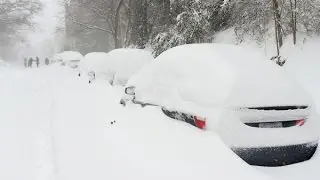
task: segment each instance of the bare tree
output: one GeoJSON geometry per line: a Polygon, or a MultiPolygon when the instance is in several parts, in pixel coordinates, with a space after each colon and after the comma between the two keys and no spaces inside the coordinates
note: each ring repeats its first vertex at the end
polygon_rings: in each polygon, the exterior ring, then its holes
{"type": "Polygon", "coordinates": [[[39,0],[14,0],[16,1],[8,0],[1,0],[0,3],[0,40],[2,43],[6,43],[7,41],[11,41],[13,37],[17,37],[17,34],[21,31],[28,28],[29,29],[35,26],[32,20],[33,16],[42,10],[43,5],[42,4],[39,0]]]}
{"type": "Polygon", "coordinates": [[[127,15],[123,12],[125,8],[126,0],[104,0],[106,1],[98,0],[77,0],[77,8],[81,8],[85,9],[87,14],[86,18],[82,17],[79,18],[75,13],[72,13],[67,16],[73,24],[75,24],[85,29],[89,29],[106,33],[108,35],[112,36],[115,49],[116,48],[120,48],[124,46],[123,40],[121,40],[122,36],[121,29],[122,24],[123,26],[122,20],[122,16],[127,15]]]}

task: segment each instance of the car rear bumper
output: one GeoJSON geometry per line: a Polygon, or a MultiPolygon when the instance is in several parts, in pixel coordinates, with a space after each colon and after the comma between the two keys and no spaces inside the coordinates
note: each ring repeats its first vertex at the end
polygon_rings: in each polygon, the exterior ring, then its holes
{"type": "Polygon", "coordinates": [[[305,161],[311,159],[317,149],[318,143],[311,142],[311,143],[300,144],[296,145],[282,146],[272,147],[250,148],[231,148],[236,154],[250,165],[261,166],[267,166],[271,167],[288,165],[305,161]]]}

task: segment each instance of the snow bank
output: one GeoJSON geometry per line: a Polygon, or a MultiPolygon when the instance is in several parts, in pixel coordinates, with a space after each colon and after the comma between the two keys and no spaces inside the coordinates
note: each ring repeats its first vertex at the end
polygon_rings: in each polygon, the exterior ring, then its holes
{"type": "Polygon", "coordinates": [[[148,51],[140,49],[133,49],[125,48],[127,49],[122,48],[124,49],[117,49],[113,50],[108,53],[108,61],[106,61],[104,67],[106,72],[107,71],[113,71],[115,76],[115,80],[114,83],[117,84],[121,85],[125,85],[130,77],[136,73],[140,71],[141,68],[154,59],[150,51],[148,51]]]}

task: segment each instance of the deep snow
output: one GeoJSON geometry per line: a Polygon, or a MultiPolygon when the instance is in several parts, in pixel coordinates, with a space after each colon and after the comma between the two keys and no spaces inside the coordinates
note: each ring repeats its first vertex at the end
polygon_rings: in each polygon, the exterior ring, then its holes
{"type": "Polygon", "coordinates": [[[160,179],[212,179],[216,178],[229,180],[238,179],[269,179],[267,175],[256,170],[245,163],[223,144],[217,135],[213,132],[204,132],[184,123],[168,119],[159,113],[159,109],[134,107],[123,108],[119,103],[122,87],[110,87],[104,81],[88,84],[86,80],[78,77],[74,71],[65,67],[54,66],[38,69],[9,69],[0,72],[1,95],[0,108],[0,147],[0,179],[13,180],[42,180],[53,179],[66,180],[75,179],[79,180],[84,179],[104,180],[109,179],[135,179],[139,180],[160,179]],[[115,124],[111,125],[114,120],[115,124]]]}
{"type": "MultiPolygon", "coordinates": [[[[232,153],[221,141],[214,132],[204,132],[184,123],[168,119],[158,113],[158,109],[154,108],[141,109],[135,106],[124,108],[118,104],[122,93],[122,88],[106,85],[103,81],[92,84],[88,84],[86,79],[77,77],[76,73],[66,67],[53,66],[39,69],[15,69],[11,67],[0,68],[0,179],[13,180],[43,180],[122,179],[193,179],[222,179],[226,180],[241,179],[249,180],[255,179],[304,180],[320,180],[318,169],[320,162],[319,151],[312,160],[303,163],[277,168],[260,168],[249,166],[232,153]],[[112,121],[116,121],[114,125],[110,125],[112,121]]],[[[312,96],[319,108],[320,107],[318,73],[319,62],[317,48],[320,44],[320,40],[315,40],[308,45],[298,46],[296,51],[292,51],[291,61],[284,68],[296,78],[312,96]]]]}

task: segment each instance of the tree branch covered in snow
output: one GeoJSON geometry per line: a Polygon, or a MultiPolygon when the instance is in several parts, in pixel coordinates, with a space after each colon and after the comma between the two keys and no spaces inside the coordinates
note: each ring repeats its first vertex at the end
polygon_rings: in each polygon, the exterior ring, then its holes
{"type": "MultiPolygon", "coordinates": [[[[279,42],[279,49],[282,44],[282,38],[294,33],[293,38],[294,43],[298,33],[315,34],[320,34],[320,1],[316,0],[69,0],[68,4],[72,10],[68,17],[74,17],[75,21],[71,23],[75,24],[74,30],[77,32],[82,28],[86,30],[79,35],[79,39],[84,39],[83,35],[91,38],[99,31],[103,32],[113,40],[113,48],[130,46],[144,48],[148,46],[152,47],[156,56],[167,49],[181,44],[211,42],[217,32],[232,28],[236,36],[238,43],[240,43],[247,39],[254,39],[259,43],[263,43],[266,37],[272,34],[275,36],[274,26],[277,26],[276,30],[279,42]]],[[[103,40],[100,37],[93,40],[97,44],[103,44],[103,40]]]]}
{"type": "Polygon", "coordinates": [[[77,24],[86,28],[92,29],[96,29],[102,31],[112,34],[113,32],[111,30],[99,27],[99,26],[92,25],[85,23],[74,20],[71,21],[76,24],[77,24]]]}
{"type": "Polygon", "coordinates": [[[41,11],[43,6],[41,2],[38,0],[14,0],[16,1],[8,0],[1,0],[0,3],[0,42],[5,43],[11,40],[13,35],[15,35],[20,31],[27,27],[29,28],[34,26],[34,24],[32,20],[33,16],[41,11]]]}

